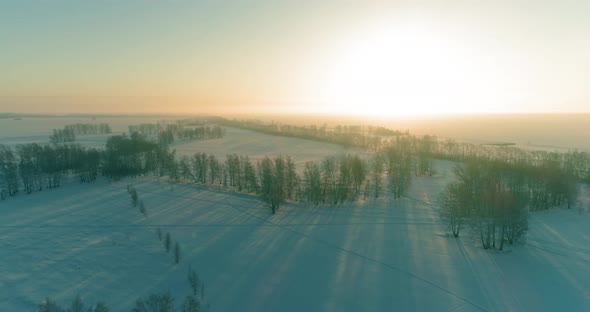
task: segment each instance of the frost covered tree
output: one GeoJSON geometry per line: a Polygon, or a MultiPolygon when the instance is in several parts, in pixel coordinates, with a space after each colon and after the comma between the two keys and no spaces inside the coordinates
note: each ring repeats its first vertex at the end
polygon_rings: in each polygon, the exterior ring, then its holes
{"type": "Polygon", "coordinates": [[[526,188],[525,179],[521,179],[510,167],[498,162],[490,162],[472,161],[456,167],[454,171],[457,180],[447,185],[440,197],[441,215],[447,220],[454,236],[458,236],[461,225],[466,221],[471,225],[474,234],[481,243],[484,249],[497,248],[502,250],[505,242],[511,244],[525,234],[528,227],[528,209],[530,194],[526,188]]]}
{"type": "Polygon", "coordinates": [[[208,158],[209,175],[210,183],[211,184],[212,184],[217,180],[220,182],[217,184],[221,184],[221,167],[219,162],[215,156],[211,154],[210,154],[208,158]]]}
{"type": "Polygon", "coordinates": [[[460,231],[469,215],[470,209],[470,205],[466,194],[467,190],[460,183],[448,183],[439,196],[438,201],[440,208],[440,212],[442,219],[448,223],[450,231],[454,237],[459,237],[460,231]]]}
{"type": "Polygon", "coordinates": [[[321,164],[322,182],[322,193],[324,201],[329,201],[335,204],[337,203],[338,198],[336,195],[337,171],[336,158],[332,156],[328,156],[323,160],[321,164]]]}
{"type": "Polygon", "coordinates": [[[371,179],[373,186],[373,193],[375,198],[378,198],[381,193],[382,189],[382,177],[384,168],[383,163],[383,157],[378,154],[373,157],[371,164],[371,179]]]}
{"type": "Polygon", "coordinates": [[[389,182],[389,188],[395,199],[399,198],[405,193],[406,189],[410,186],[412,174],[412,156],[409,139],[399,139],[399,137],[395,145],[391,146],[385,150],[384,155],[386,162],[387,170],[387,174],[389,182]]]}
{"type": "Polygon", "coordinates": [[[276,177],[273,162],[268,156],[258,163],[258,168],[262,197],[265,201],[271,205],[271,210],[274,215],[278,207],[278,183],[276,183],[276,177]]]}
{"type": "Polygon", "coordinates": [[[5,146],[0,144],[0,192],[4,197],[9,196],[13,196],[17,194],[19,189],[18,174],[17,169],[17,165],[15,156],[11,148],[5,146]]]}
{"type": "Polygon", "coordinates": [[[304,192],[306,200],[313,203],[317,205],[318,204],[323,201],[322,190],[322,185],[320,169],[319,165],[315,162],[309,161],[305,163],[303,175],[304,188],[304,192]]]}
{"type": "Polygon", "coordinates": [[[295,194],[295,190],[297,189],[297,185],[299,181],[299,178],[296,172],[295,166],[295,162],[293,160],[289,155],[285,157],[284,183],[285,193],[286,198],[293,199],[295,194]]]}

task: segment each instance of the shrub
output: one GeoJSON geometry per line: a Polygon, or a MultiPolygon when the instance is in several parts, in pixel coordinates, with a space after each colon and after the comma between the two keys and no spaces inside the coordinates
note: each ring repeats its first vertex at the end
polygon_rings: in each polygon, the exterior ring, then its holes
{"type": "Polygon", "coordinates": [[[165,247],[167,252],[171,251],[170,250],[171,244],[171,237],[169,232],[167,232],[165,238],[165,247]]]}
{"type": "Polygon", "coordinates": [[[178,242],[176,242],[174,248],[174,253],[175,263],[178,264],[180,260],[181,256],[181,250],[180,246],[178,242]]]}

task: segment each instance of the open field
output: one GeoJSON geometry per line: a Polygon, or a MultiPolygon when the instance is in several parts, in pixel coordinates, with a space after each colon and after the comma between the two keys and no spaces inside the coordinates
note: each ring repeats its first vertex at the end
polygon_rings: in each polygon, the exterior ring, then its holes
{"type": "MultiPolygon", "coordinates": [[[[590,248],[586,247],[590,237],[590,191],[585,187],[579,195],[581,209],[559,210],[532,214],[529,223],[529,232],[525,245],[509,246],[504,252],[486,251],[464,231],[461,239],[449,238],[433,203],[443,185],[452,178],[452,162],[435,161],[435,177],[415,178],[407,195],[399,200],[391,200],[389,195],[336,206],[313,206],[291,203],[282,206],[276,215],[256,196],[229,192],[192,184],[179,184],[150,177],[117,181],[102,179],[92,184],[80,184],[73,178],[61,188],[8,198],[0,203],[0,298],[3,311],[34,311],[37,304],[48,295],[66,306],[78,292],[87,304],[103,300],[115,311],[129,311],[137,298],[156,292],[170,291],[179,303],[189,291],[186,274],[189,265],[196,269],[205,283],[207,301],[214,311],[418,311],[585,311],[590,305],[590,248]],[[158,227],[181,245],[183,258],[177,265],[156,235],[158,227]],[[126,186],[132,183],[149,211],[146,218],[131,206],[126,186]]],[[[354,151],[330,144],[292,138],[266,135],[246,130],[228,128],[225,138],[201,141],[177,141],[171,147],[180,156],[202,152],[211,153],[221,159],[232,152],[255,159],[282,154],[292,156],[299,167],[306,161],[354,151]]],[[[9,145],[32,142],[47,142],[51,129],[79,121],[62,120],[57,124],[41,124],[20,129],[21,136],[3,131],[0,143],[9,145]]],[[[102,147],[108,136],[85,136],[77,141],[84,145],[102,147]]],[[[115,134],[125,131],[127,126],[122,119],[112,127],[115,134]]],[[[2,120],[3,126],[22,121],[2,120]]]]}
{"type": "MultiPolygon", "coordinates": [[[[203,140],[177,140],[170,147],[171,151],[175,149],[178,157],[186,156],[191,157],[196,153],[206,153],[215,155],[219,160],[224,160],[228,154],[248,155],[254,162],[261,159],[265,156],[273,157],[278,155],[291,156],[300,170],[306,161],[320,160],[327,156],[338,155],[345,153],[365,153],[357,150],[345,149],[339,145],[302,139],[267,135],[248,130],[225,127],[227,136],[219,139],[203,140]]],[[[81,123],[89,123],[89,118],[26,118],[22,120],[0,119],[0,144],[11,146],[29,143],[49,143],[49,138],[53,129],[63,128],[66,124],[81,123]]],[[[77,136],[75,142],[84,146],[103,149],[109,136],[127,132],[129,125],[149,122],[154,123],[161,119],[155,118],[127,118],[121,117],[100,119],[95,122],[108,122],[111,126],[114,134],[108,135],[93,135],[77,136]]]]}
{"type": "Polygon", "coordinates": [[[485,251],[468,238],[455,239],[447,237],[434,209],[429,204],[448,176],[447,165],[439,163],[439,174],[433,178],[417,178],[406,198],[396,201],[374,199],[334,207],[285,204],[274,217],[258,198],[189,184],[174,184],[149,178],[111,182],[103,180],[93,184],[72,183],[59,189],[9,199],[0,204],[0,300],[7,311],[30,311],[47,295],[65,304],[78,293],[89,303],[104,299],[114,311],[128,311],[137,297],[169,289],[179,299],[190,291],[185,276],[189,264],[196,268],[206,285],[206,296],[214,311],[360,311],[409,310],[432,311],[552,311],[560,309],[583,312],[590,304],[590,250],[585,246],[590,237],[590,215],[573,210],[542,213],[532,216],[527,244],[511,247],[503,253],[485,251]],[[179,265],[174,265],[172,254],[167,254],[156,234],[158,226],[181,244],[184,253],[179,265]],[[147,219],[131,206],[125,187],[132,182],[149,210],[147,219]]]}
{"type": "MultiPolygon", "coordinates": [[[[476,115],[404,119],[385,118],[379,119],[351,119],[320,116],[271,116],[273,120],[288,124],[295,124],[305,126],[313,124],[320,125],[326,122],[330,125],[341,124],[375,124],[399,130],[408,130],[415,135],[436,135],[441,138],[450,139],[477,144],[484,143],[513,143],[518,147],[525,149],[535,149],[566,152],[570,150],[590,151],[588,140],[590,132],[587,121],[590,117],[590,114],[556,114],[516,115],[494,115],[484,116],[476,115]]],[[[128,126],[133,124],[148,123],[154,123],[162,119],[175,120],[181,117],[99,117],[93,122],[90,118],[76,117],[51,117],[25,118],[21,120],[5,119],[0,118],[0,143],[9,145],[36,142],[48,142],[53,129],[61,128],[67,124],[96,122],[100,123],[104,122],[110,124],[115,135],[128,131],[128,126]]],[[[76,139],[80,144],[96,147],[102,147],[108,136],[80,136],[76,139]]],[[[175,146],[182,154],[181,142],[175,146]]],[[[246,138],[247,142],[251,142],[251,138],[246,138]]],[[[227,152],[222,151],[223,156],[227,152]]],[[[241,138],[247,137],[242,134],[241,138]]],[[[247,116],[242,118],[252,118],[247,116]]]]}

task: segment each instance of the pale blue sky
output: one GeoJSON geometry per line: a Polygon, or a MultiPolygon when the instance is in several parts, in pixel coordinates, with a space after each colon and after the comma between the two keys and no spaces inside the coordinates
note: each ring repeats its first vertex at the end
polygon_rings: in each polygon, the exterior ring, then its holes
{"type": "MultiPolygon", "coordinates": [[[[451,105],[454,112],[590,111],[590,1],[295,1],[283,0],[261,1],[122,1],[0,0],[0,111],[78,112],[199,111],[213,107],[227,109],[261,107],[300,109],[323,107],[328,111],[347,106],[339,102],[351,97],[346,88],[368,81],[388,88],[387,92],[372,87],[358,90],[353,97],[356,101],[383,101],[371,107],[377,112],[388,104],[387,113],[395,114],[397,105],[403,106],[406,101],[421,107],[419,112],[430,110],[445,112],[440,106],[451,105]],[[440,57],[434,50],[416,59],[391,63],[381,60],[366,63],[361,59],[377,55],[370,50],[384,47],[379,42],[360,47],[359,38],[370,37],[375,33],[398,34],[398,28],[408,29],[411,24],[409,36],[421,36],[417,46],[456,52],[457,58],[440,57]],[[432,77],[414,81],[426,90],[442,85],[453,92],[439,92],[414,104],[411,93],[396,97],[396,85],[388,85],[379,68],[395,71],[405,62],[411,64],[396,79],[405,79],[417,64],[429,64],[419,75],[432,77]],[[343,73],[361,75],[360,71],[350,72],[350,66],[337,60],[351,60],[349,51],[365,51],[352,58],[362,70],[363,80],[342,78],[343,73]],[[444,85],[446,77],[464,86],[444,85]],[[365,93],[372,93],[373,97],[364,98],[365,93]]],[[[409,40],[394,38],[388,49],[409,49],[411,57],[415,42],[409,40]]]]}

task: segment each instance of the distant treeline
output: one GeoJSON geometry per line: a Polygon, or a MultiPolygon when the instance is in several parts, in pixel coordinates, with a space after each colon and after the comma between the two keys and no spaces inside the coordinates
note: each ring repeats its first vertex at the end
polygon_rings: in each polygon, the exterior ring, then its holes
{"type": "Polygon", "coordinates": [[[88,135],[107,134],[111,134],[112,130],[109,124],[105,123],[93,124],[89,124],[75,123],[77,124],[66,125],[63,129],[71,129],[77,135],[88,135]]]}
{"type": "Polygon", "coordinates": [[[408,133],[376,126],[362,126],[356,125],[346,126],[338,125],[330,129],[326,125],[318,126],[314,125],[308,126],[297,126],[278,123],[266,123],[256,120],[232,120],[220,118],[216,122],[222,125],[251,130],[267,134],[293,137],[337,144],[347,147],[360,147],[372,149],[377,149],[382,145],[382,141],[388,137],[393,137],[407,134],[408,133]]]}
{"type": "Polygon", "coordinates": [[[75,124],[67,125],[62,129],[54,129],[53,133],[50,137],[50,143],[63,143],[74,142],[77,135],[90,135],[107,134],[111,134],[112,132],[110,125],[106,123],[94,124],[86,124],[79,123],[75,124]]]}
{"type": "Polygon", "coordinates": [[[129,133],[134,133],[136,132],[143,135],[152,135],[157,137],[160,144],[165,145],[169,145],[177,139],[198,140],[222,138],[225,134],[225,129],[217,125],[209,126],[206,125],[197,121],[180,120],[173,123],[164,124],[162,123],[147,123],[129,126],[129,133]]]}
{"type": "MultiPolygon", "coordinates": [[[[35,144],[21,145],[14,150],[3,146],[0,155],[0,190],[4,196],[16,194],[21,187],[26,194],[47,187],[57,187],[62,176],[69,173],[79,174],[82,181],[93,181],[99,174],[116,179],[151,174],[177,179],[182,178],[259,194],[275,208],[284,200],[303,200],[315,203],[336,203],[355,199],[358,194],[379,196],[385,189],[395,198],[401,197],[410,185],[413,176],[428,176],[434,174],[433,159],[446,159],[464,163],[473,163],[500,168],[514,179],[521,179],[529,199],[527,203],[532,211],[571,205],[577,191],[577,183],[582,180],[589,181],[589,154],[580,152],[561,153],[538,151],[525,151],[517,148],[504,146],[486,146],[455,142],[450,140],[442,142],[433,136],[399,135],[381,142],[377,151],[371,159],[365,160],[357,156],[328,157],[321,162],[306,162],[302,177],[295,174],[293,161],[287,156],[265,159],[253,164],[246,156],[230,155],[223,161],[205,153],[179,159],[162,142],[162,133],[175,133],[181,136],[188,130],[206,137],[216,137],[224,134],[223,128],[216,126],[185,129],[182,121],[170,125],[148,124],[132,127],[133,134],[109,137],[104,152],[69,144],[39,145],[35,144]],[[146,136],[154,129],[161,129],[157,141],[146,136]]],[[[347,128],[337,133],[357,132],[347,128]]]]}
{"type": "Polygon", "coordinates": [[[499,161],[508,164],[517,164],[522,167],[529,167],[530,171],[528,174],[536,175],[543,179],[548,170],[552,170],[551,175],[572,176],[582,182],[590,183],[590,154],[585,152],[573,151],[565,153],[542,151],[529,151],[505,144],[493,145],[480,145],[449,140],[441,140],[435,136],[427,135],[419,137],[408,133],[388,129],[381,127],[359,126],[339,126],[329,129],[325,126],[319,127],[313,126],[305,127],[286,125],[275,123],[271,124],[248,120],[229,120],[221,118],[216,122],[225,125],[258,131],[264,133],[324,141],[348,146],[365,147],[377,151],[386,149],[401,142],[409,142],[411,151],[419,160],[415,164],[432,159],[441,159],[461,162],[470,161],[499,161]]]}

